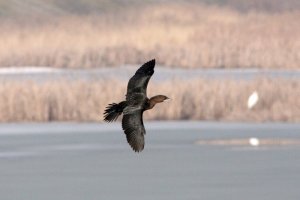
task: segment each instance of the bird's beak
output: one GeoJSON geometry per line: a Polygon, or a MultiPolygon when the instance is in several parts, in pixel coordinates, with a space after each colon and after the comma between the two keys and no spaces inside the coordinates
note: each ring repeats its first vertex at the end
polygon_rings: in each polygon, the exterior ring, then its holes
{"type": "Polygon", "coordinates": [[[163,101],[170,101],[171,99],[167,97],[168,98],[163,101]]]}

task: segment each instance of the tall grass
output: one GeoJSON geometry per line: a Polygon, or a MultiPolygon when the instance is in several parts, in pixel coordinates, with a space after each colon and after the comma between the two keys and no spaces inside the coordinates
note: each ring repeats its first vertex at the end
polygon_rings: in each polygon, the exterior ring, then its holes
{"type": "MultiPolygon", "coordinates": [[[[300,80],[288,80],[262,79],[250,81],[220,80],[203,80],[191,80],[187,81],[177,80],[168,81],[154,84],[150,82],[149,87],[148,95],[164,94],[173,99],[170,102],[157,105],[153,110],[147,111],[143,114],[145,119],[187,120],[191,119],[196,120],[249,121],[273,121],[300,122],[300,105],[299,96],[300,80]],[[260,100],[252,110],[248,110],[246,104],[248,96],[255,90],[259,93],[260,100]]],[[[43,83],[15,81],[10,81],[0,82],[0,122],[47,121],[93,121],[102,122],[102,114],[105,107],[109,103],[122,101],[126,92],[126,83],[121,81],[112,80],[110,81],[97,81],[93,82],[75,81],[71,82],[65,81],[51,81],[43,83]]]]}
{"type": "Polygon", "coordinates": [[[300,17],[300,11],[272,13],[264,12],[249,12],[245,14],[228,8],[213,6],[207,6],[190,3],[167,3],[169,4],[148,5],[137,10],[129,9],[123,12],[92,16],[67,16],[55,18],[51,21],[36,24],[26,23],[16,23],[6,20],[0,21],[0,66],[22,66],[26,65],[80,68],[87,68],[135,63],[140,63],[151,58],[156,57],[162,65],[192,68],[198,67],[213,68],[270,68],[299,69],[300,57],[300,27],[298,22],[300,17]]]}

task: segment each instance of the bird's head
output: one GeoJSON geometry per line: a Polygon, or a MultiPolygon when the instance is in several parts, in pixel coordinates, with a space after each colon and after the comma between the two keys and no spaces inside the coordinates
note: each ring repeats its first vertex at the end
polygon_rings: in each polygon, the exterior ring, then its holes
{"type": "Polygon", "coordinates": [[[150,98],[150,102],[151,101],[155,103],[159,103],[164,102],[170,100],[170,98],[164,95],[157,95],[155,96],[150,98]]]}
{"type": "Polygon", "coordinates": [[[172,100],[170,98],[164,95],[162,95],[162,100],[163,98],[162,102],[168,101],[172,100]]]}

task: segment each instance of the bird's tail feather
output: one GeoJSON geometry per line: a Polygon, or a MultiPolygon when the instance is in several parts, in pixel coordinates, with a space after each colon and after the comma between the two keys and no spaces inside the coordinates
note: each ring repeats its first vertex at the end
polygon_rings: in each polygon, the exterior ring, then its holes
{"type": "Polygon", "coordinates": [[[107,106],[103,114],[104,114],[104,121],[108,122],[112,122],[117,120],[117,119],[122,113],[125,106],[125,102],[124,101],[118,104],[116,103],[112,103],[107,106]]]}

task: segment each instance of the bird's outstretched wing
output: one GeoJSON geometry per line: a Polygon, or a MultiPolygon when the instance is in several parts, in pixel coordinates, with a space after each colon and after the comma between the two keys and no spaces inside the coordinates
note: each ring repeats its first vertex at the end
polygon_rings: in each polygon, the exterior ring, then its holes
{"type": "Polygon", "coordinates": [[[128,142],[134,151],[139,152],[144,149],[144,136],[146,133],[143,122],[143,113],[145,104],[148,98],[146,92],[148,83],[150,79],[154,72],[155,62],[154,59],[147,62],[140,67],[136,72],[134,76],[130,79],[128,84],[127,89],[126,99],[127,105],[123,111],[122,127],[126,136],[128,142]]]}
{"type": "Polygon", "coordinates": [[[135,74],[129,81],[127,88],[126,101],[132,94],[136,93],[140,93],[144,94],[145,98],[147,96],[146,92],[148,83],[150,79],[154,72],[155,63],[155,59],[149,61],[144,64],[137,70],[135,74]]]}
{"type": "Polygon", "coordinates": [[[122,123],[122,127],[126,136],[127,140],[129,144],[135,152],[139,152],[143,150],[144,148],[144,136],[146,132],[144,126],[142,117],[143,113],[143,111],[141,110],[136,110],[131,113],[127,114],[126,113],[123,117],[122,123]]]}

